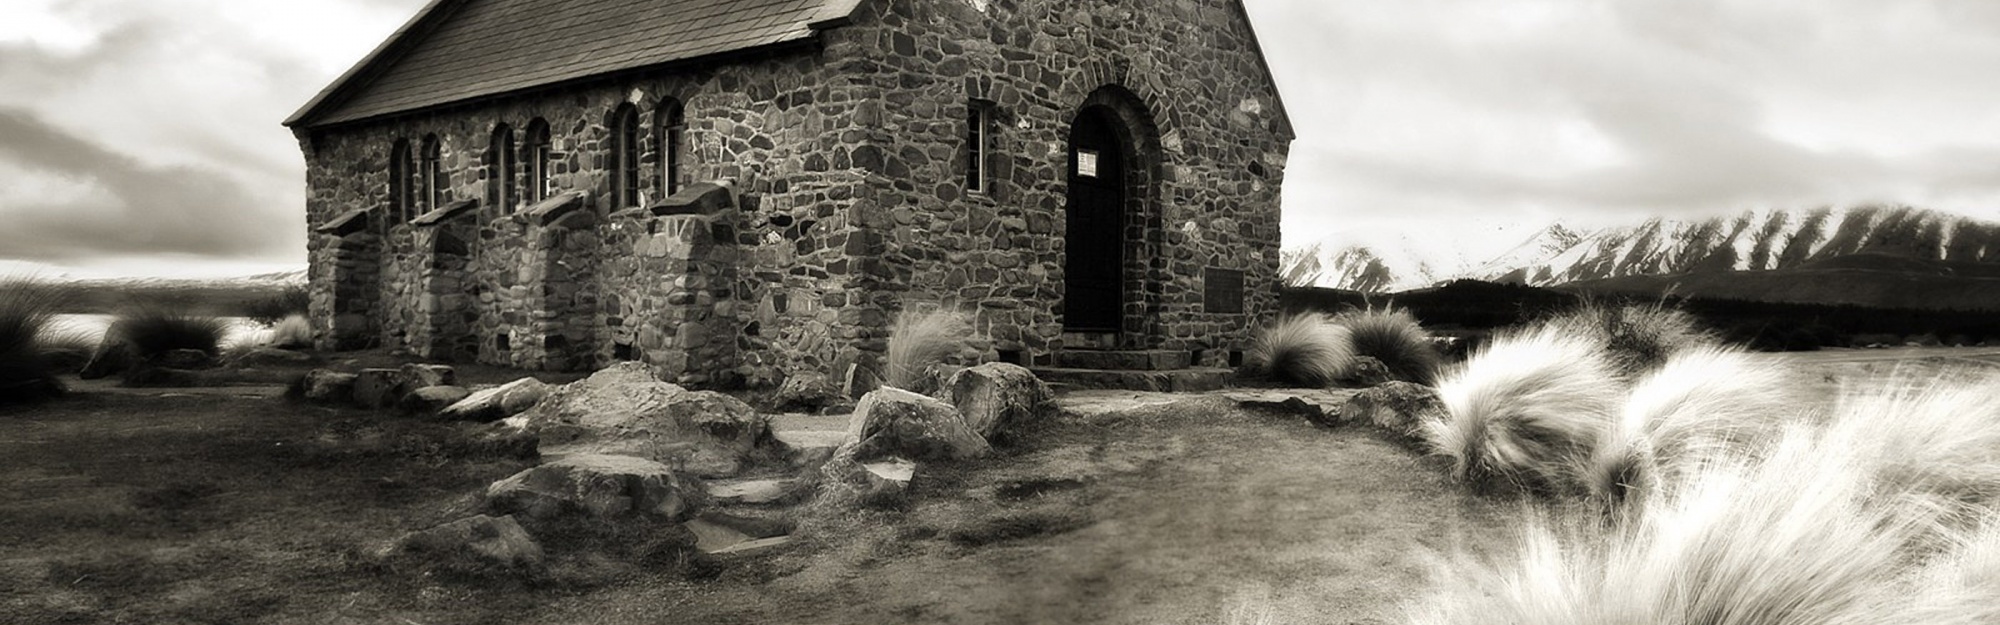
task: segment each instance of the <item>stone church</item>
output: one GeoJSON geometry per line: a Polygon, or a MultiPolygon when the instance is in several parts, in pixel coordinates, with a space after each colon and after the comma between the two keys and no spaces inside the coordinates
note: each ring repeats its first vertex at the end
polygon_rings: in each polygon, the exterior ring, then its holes
{"type": "Polygon", "coordinates": [[[1293,131],[1240,0],[436,0],[288,120],[306,158],[312,319],[324,349],[394,346],[428,358],[552,370],[588,369],[627,359],[653,363],[689,386],[766,385],[807,370],[841,381],[880,371],[890,323],[901,311],[958,310],[971,317],[983,358],[1043,368],[1211,371],[1228,366],[1277,305],[1281,180],[1293,131]]]}

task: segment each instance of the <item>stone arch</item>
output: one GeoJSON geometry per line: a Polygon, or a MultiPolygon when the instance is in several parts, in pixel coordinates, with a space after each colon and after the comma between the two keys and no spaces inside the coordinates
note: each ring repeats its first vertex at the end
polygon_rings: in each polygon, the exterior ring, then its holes
{"type": "Polygon", "coordinates": [[[1164,340],[1157,314],[1161,307],[1161,280],[1165,279],[1163,189],[1165,160],[1161,145],[1161,130],[1153,107],[1134,91],[1116,83],[1098,86],[1077,105],[1071,119],[1072,128],[1086,115],[1107,115],[1110,129],[1121,151],[1119,159],[1123,177],[1122,302],[1118,342],[1124,348],[1148,348],[1164,340]]]}

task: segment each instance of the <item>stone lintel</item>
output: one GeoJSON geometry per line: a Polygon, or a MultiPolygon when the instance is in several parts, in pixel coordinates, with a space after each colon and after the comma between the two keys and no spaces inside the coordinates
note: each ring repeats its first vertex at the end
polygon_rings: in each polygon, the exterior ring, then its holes
{"type": "Polygon", "coordinates": [[[737,204],[733,180],[724,179],[718,181],[693,184],[651,206],[649,210],[655,215],[661,216],[674,215],[708,215],[735,208],[737,204]]]}
{"type": "Polygon", "coordinates": [[[532,225],[547,226],[575,211],[587,207],[586,199],[588,195],[585,191],[571,190],[551,197],[529,208],[524,214],[532,225]]]}
{"type": "Polygon", "coordinates": [[[369,231],[369,215],[372,211],[366,208],[358,208],[343,213],[317,229],[317,233],[328,234],[338,237],[344,237],[352,234],[369,231]]]}
{"type": "Polygon", "coordinates": [[[442,208],[428,212],[413,220],[412,224],[421,227],[434,226],[452,219],[473,214],[473,209],[479,205],[476,199],[465,199],[450,204],[442,208]]]}

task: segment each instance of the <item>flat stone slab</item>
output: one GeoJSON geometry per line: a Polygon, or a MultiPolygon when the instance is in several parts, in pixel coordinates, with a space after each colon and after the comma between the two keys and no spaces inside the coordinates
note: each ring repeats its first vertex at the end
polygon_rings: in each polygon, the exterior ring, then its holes
{"type": "Polygon", "coordinates": [[[779,536],[770,538],[750,540],[742,542],[708,553],[719,556],[730,555],[747,555],[779,548],[789,544],[793,539],[789,536],[779,536]]]}
{"type": "Polygon", "coordinates": [[[1085,416],[1094,416],[1139,408],[1172,404],[1189,399],[1189,395],[1160,392],[1109,390],[1079,390],[1058,395],[1055,402],[1063,412],[1085,416]]]}
{"type": "Polygon", "coordinates": [[[737,504],[760,505],[780,502],[793,493],[797,485],[795,480],[786,478],[772,478],[770,479],[748,479],[713,481],[707,483],[706,489],[713,502],[719,504],[737,504]]]}
{"type": "Polygon", "coordinates": [[[1302,416],[1317,425],[1331,427],[1339,423],[1342,408],[1356,392],[1349,390],[1317,389],[1237,389],[1217,393],[1222,397],[1248,408],[1270,410],[1302,416]]]}
{"type": "Polygon", "coordinates": [[[683,526],[693,532],[697,539],[696,548],[703,553],[716,553],[722,550],[754,540],[747,534],[727,526],[700,519],[685,522],[683,526]]]}

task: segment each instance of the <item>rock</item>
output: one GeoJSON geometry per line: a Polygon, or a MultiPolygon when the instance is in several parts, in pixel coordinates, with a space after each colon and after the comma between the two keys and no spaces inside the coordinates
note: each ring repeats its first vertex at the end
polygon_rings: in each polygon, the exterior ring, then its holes
{"type": "Polygon", "coordinates": [[[445,365],[408,363],[401,367],[405,380],[404,392],[426,387],[441,386],[456,386],[455,368],[445,365]]]}
{"type": "Polygon", "coordinates": [[[815,372],[801,372],[785,379],[774,399],[775,408],[780,411],[813,413],[843,403],[845,399],[838,385],[834,384],[826,375],[815,372]]]}
{"type": "Polygon", "coordinates": [[[637,363],[621,363],[555,390],[522,416],[527,428],[541,436],[541,454],[547,458],[578,454],[620,454],[652,459],[703,477],[727,477],[771,453],[769,419],[738,399],[710,391],[693,392],[658,380],[650,367],[637,363]]]}
{"type": "Polygon", "coordinates": [[[833,457],[834,452],[846,441],[846,431],[812,430],[794,430],[790,431],[773,431],[773,437],[782,453],[792,467],[812,469],[820,467],[833,457]]]}
{"type": "Polygon", "coordinates": [[[207,352],[195,349],[176,349],[163,352],[150,359],[150,364],[173,369],[199,369],[213,367],[216,363],[215,358],[207,352]]]}
{"type": "Polygon", "coordinates": [[[79,373],[79,378],[89,380],[106,378],[123,372],[138,361],[135,348],[127,341],[108,334],[79,373]]]}
{"type": "Polygon", "coordinates": [[[370,368],[359,371],[355,380],[352,393],[354,402],[363,408],[380,409],[394,407],[401,398],[403,386],[408,380],[407,374],[400,369],[370,368]]]}
{"type": "Polygon", "coordinates": [[[1436,418],[1443,413],[1443,406],[1435,390],[1430,387],[1409,382],[1393,381],[1355,393],[1340,410],[1343,421],[1369,423],[1397,435],[1414,439],[1421,436],[1422,424],[1427,420],[1436,418]]]}
{"type": "Polygon", "coordinates": [[[388,555],[422,558],[428,563],[463,572],[479,572],[494,568],[518,570],[538,568],[545,562],[545,554],[542,548],[511,515],[497,517],[479,515],[409,534],[396,541],[388,555]]]}
{"type": "Polygon", "coordinates": [[[1383,363],[1377,359],[1369,356],[1357,356],[1347,373],[1338,381],[1344,386],[1356,388],[1362,388],[1371,387],[1395,380],[1395,377],[1383,363]]]}
{"type": "Polygon", "coordinates": [[[847,441],[854,445],[857,459],[864,461],[893,456],[922,460],[952,460],[976,458],[986,455],[991,449],[986,439],[970,428],[955,408],[941,400],[891,387],[882,387],[864,396],[850,420],[847,441]]]}
{"type": "Polygon", "coordinates": [[[876,506],[892,505],[900,501],[906,494],[914,476],[916,463],[902,458],[888,457],[865,462],[857,459],[855,446],[849,445],[841,448],[821,469],[822,485],[820,501],[842,506],[849,505],[876,506]]]}
{"type": "Polygon", "coordinates": [[[1299,415],[1316,425],[1324,427],[1333,427],[1339,425],[1343,406],[1346,402],[1346,392],[1314,389],[1272,389],[1268,390],[1242,390],[1226,392],[1223,396],[1247,408],[1299,415]]]}
{"type": "Polygon", "coordinates": [[[744,504],[749,505],[762,505],[782,502],[798,490],[797,480],[782,478],[759,479],[718,480],[706,483],[706,493],[710,496],[710,501],[718,505],[744,504]]]}
{"type": "Polygon", "coordinates": [[[404,395],[399,401],[399,409],[406,413],[426,415],[434,415],[446,407],[454,404],[470,395],[469,391],[461,387],[453,386],[430,386],[416,389],[404,395]]]}
{"type": "Polygon", "coordinates": [[[950,377],[942,390],[945,399],[955,406],[965,424],[990,442],[999,434],[1048,418],[1055,413],[1053,394],[1047,386],[1026,368],[1006,363],[986,363],[959,371],[950,377]]]}
{"type": "Polygon", "coordinates": [[[630,515],[644,515],[679,523],[692,517],[702,505],[703,493],[680,478],[666,465],[636,457],[613,455],[573,455],[526,470],[491,485],[487,492],[487,507],[500,512],[518,514],[530,519],[545,519],[572,513],[580,513],[599,520],[611,520],[630,515]]]}
{"type": "Polygon", "coordinates": [[[309,353],[269,347],[257,347],[231,357],[228,362],[229,366],[238,368],[273,367],[296,366],[313,363],[317,359],[309,353]]]}
{"type": "Polygon", "coordinates": [[[551,387],[535,378],[523,378],[498,387],[477,391],[440,411],[439,416],[444,419],[453,420],[491,422],[504,419],[527,411],[547,395],[551,387]]]}
{"type": "Polygon", "coordinates": [[[523,428],[511,426],[504,423],[493,423],[475,429],[470,436],[469,448],[484,455],[530,460],[539,458],[539,437],[523,428]]]}
{"type": "Polygon", "coordinates": [[[338,372],[324,369],[316,369],[306,373],[299,383],[300,396],[308,402],[327,404],[349,403],[353,400],[354,389],[358,376],[354,374],[338,372]]]}

